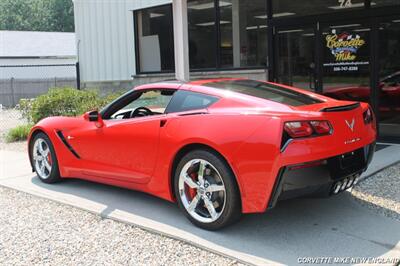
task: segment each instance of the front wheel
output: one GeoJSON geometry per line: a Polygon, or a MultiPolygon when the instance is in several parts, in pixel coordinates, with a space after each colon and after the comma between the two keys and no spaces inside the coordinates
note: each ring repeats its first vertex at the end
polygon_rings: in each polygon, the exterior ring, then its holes
{"type": "Polygon", "coordinates": [[[33,139],[30,148],[30,154],[33,164],[34,170],[41,181],[45,183],[54,183],[60,181],[61,177],[60,178],[58,163],[54,148],[50,140],[46,134],[42,133],[38,133],[33,139]]]}
{"type": "Polygon", "coordinates": [[[209,230],[216,230],[226,226],[240,219],[241,209],[240,195],[235,177],[227,164],[219,155],[209,151],[203,150],[195,150],[185,155],[178,164],[175,174],[174,181],[175,194],[179,206],[184,212],[190,221],[197,226],[209,230]]]}

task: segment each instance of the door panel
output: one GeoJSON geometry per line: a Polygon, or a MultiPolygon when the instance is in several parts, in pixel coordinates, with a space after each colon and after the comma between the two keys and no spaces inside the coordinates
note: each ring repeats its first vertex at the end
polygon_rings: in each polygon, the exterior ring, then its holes
{"type": "Polygon", "coordinates": [[[160,125],[160,119],[166,115],[159,115],[155,116],[118,120],[104,120],[105,125],[98,129],[93,122],[88,122],[86,127],[75,129],[65,133],[70,143],[80,156],[83,163],[84,174],[86,174],[139,183],[144,183],[148,182],[153,173],[157,157],[160,125]]]}
{"type": "Polygon", "coordinates": [[[315,31],[314,27],[301,27],[297,28],[276,28],[276,52],[277,50],[276,66],[277,82],[288,85],[300,88],[311,90],[315,89],[316,70],[315,53],[315,31]]]}
{"type": "Polygon", "coordinates": [[[400,20],[395,18],[386,22],[380,23],[378,32],[379,46],[379,55],[378,57],[380,69],[379,75],[378,94],[378,108],[380,120],[380,135],[384,137],[393,137],[400,138],[400,20]]]}

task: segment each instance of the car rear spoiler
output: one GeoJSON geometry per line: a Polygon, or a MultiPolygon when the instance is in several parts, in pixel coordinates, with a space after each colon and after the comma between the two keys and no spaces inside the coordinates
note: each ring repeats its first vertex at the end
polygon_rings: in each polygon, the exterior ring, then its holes
{"type": "Polygon", "coordinates": [[[324,108],[319,111],[323,112],[340,112],[352,110],[357,108],[360,107],[360,103],[358,101],[357,103],[348,105],[340,106],[330,107],[324,108]]]}

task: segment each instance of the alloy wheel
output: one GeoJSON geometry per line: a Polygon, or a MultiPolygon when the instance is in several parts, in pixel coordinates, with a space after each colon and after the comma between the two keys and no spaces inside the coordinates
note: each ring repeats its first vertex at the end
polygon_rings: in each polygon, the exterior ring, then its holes
{"type": "Polygon", "coordinates": [[[179,188],[179,196],[188,214],[198,221],[205,223],[211,223],[215,221],[220,217],[224,210],[226,202],[226,194],[224,182],[218,170],[208,161],[201,159],[192,159],[184,165],[180,173],[178,186],[179,188]]]}
{"type": "Polygon", "coordinates": [[[36,172],[42,179],[46,179],[50,177],[52,167],[52,163],[51,152],[48,144],[44,139],[40,138],[38,138],[35,142],[33,147],[32,156],[33,159],[36,172]]]}

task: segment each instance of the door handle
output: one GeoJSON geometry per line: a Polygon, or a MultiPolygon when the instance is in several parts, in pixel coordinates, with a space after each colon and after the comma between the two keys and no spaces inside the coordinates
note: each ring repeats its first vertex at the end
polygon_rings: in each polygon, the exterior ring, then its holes
{"type": "Polygon", "coordinates": [[[160,122],[160,127],[164,127],[167,122],[167,119],[161,119],[160,122]]]}

